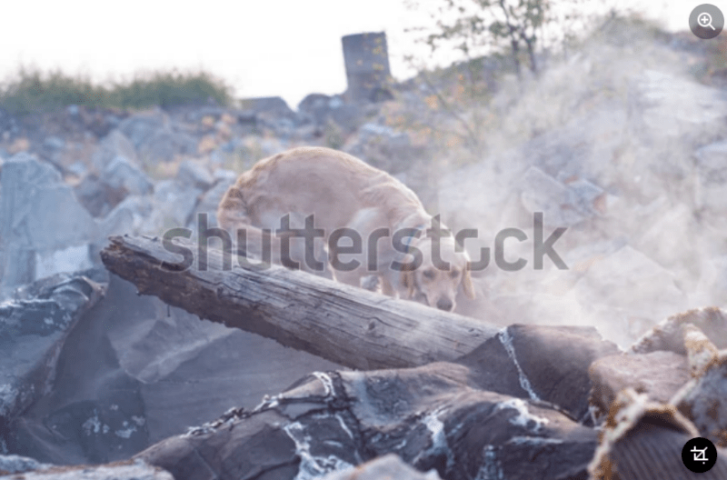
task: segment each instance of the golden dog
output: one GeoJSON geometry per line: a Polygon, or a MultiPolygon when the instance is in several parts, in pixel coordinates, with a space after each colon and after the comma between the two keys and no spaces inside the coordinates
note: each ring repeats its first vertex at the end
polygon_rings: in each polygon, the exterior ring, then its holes
{"type": "Polygon", "coordinates": [[[414,300],[447,311],[454,310],[457,292],[460,287],[470,299],[475,295],[468,267],[469,258],[450,235],[435,239],[424,231],[439,221],[426,212],[419,198],[400,181],[352,156],[342,152],[320,147],[298,147],[262,160],[240,176],[236,183],[227,191],[218,208],[217,217],[220,226],[229,231],[246,231],[247,251],[251,251],[250,243],[260,245],[266,236],[272,251],[271,261],[285,264],[298,261],[312,252],[309,243],[305,250],[289,243],[289,253],[280,254],[280,246],[287,232],[271,235],[263,230],[273,231],[281,227],[281,219],[285,216],[296,222],[312,215],[313,227],[321,230],[320,241],[313,248],[317,255],[327,251],[333,279],[351,285],[378,284],[384,294],[414,300]],[[347,229],[349,243],[354,243],[350,233],[360,236],[362,249],[352,252],[352,245],[341,245],[342,228],[347,229]],[[403,232],[396,247],[393,240],[399,231],[403,232]],[[381,238],[382,229],[392,235],[381,238]],[[418,255],[421,261],[417,268],[414,261],[418,255]],[[345,256],[348,261],[335,263],[345,256]],[[393,267],[392,262],[399,262],[399,268],[393,267]],[[440,267],[447,261],[447,268],[440,267]]]}

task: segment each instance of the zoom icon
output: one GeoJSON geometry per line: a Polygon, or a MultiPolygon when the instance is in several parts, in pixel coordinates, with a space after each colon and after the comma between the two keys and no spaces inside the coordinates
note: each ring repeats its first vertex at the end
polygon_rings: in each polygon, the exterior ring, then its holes
{"type": "Polygon", "coordinates": [[[723,29],[724,25],[724,17],[720,9],[713,5],[709,4],[702,4],[693,9],[689,18],[689,26],[691,31],[698,37],[702,39],[712,39],[719,35],[723,29]]]}

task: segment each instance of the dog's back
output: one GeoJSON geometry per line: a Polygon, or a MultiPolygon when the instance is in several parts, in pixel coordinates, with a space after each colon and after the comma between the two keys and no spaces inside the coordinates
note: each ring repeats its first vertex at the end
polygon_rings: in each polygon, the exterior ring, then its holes
{"type": "Polygon", "coordinates": [[[253,168],[241,175],[236,183],[227,192],[218,208],[218,221],[223,228],[232,229],[250,226],[275,229],[280,227],[280,219],[283,215],[292,214],[302,218],[309,215],[314,215],[316,227],[330,230],[348,225],[352,218],[363,208],[379,208],[386,212],[389,221],[395,221],[399,211],[423,210],[422,205],[414,193],[387,173],[374,168],[354,157],[345,153],[323,147],[299,147],[259,161],[253,168]]]}

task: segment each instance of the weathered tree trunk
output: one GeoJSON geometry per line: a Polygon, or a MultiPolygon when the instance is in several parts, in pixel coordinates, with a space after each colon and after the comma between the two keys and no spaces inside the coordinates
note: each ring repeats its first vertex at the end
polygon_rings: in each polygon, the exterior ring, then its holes
{"type": "MultiPolygon", "coordinates": [[[[155,295],[171,305],[182,308],[203,318],[271,338],[286,346],[300,349],[352,368],[365,369],[420,366],[433,361],[452,360],[468,353],[498,332],[496,327],[458,315],[444,312],[412,302],[391,299],[375,293],[341,284],[306,273],[277,266],[265,267],[248,266],[222,269],[222,251],[207,250],[209,268],[201,269],[195,261],[191,268],[180,268],[180,254],[169,252],[157,238],[123,236],[112,238],[109,246],[101,252],[102,260],[109,270],[136,285],[141,294],[155,295]]],[[[190,241],[174,243],[197,254],[197,250],[190,241]]]]}

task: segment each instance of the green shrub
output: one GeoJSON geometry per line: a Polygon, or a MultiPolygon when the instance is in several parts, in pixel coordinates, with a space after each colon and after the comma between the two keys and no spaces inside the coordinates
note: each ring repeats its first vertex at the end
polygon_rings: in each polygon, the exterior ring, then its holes
{"type": "Polygon", "coordinates": [[[135,75],[130,81],[116,82],[109,82],[105,85],[92,82],[90,78],[80,75],[72,76],[56,70],[45,73],[36,68],[20,67],[0,85],[0,107],[12,113],[23,114],[32,112],[53,110],[71,105],[104,108],[141,109],[156,106],[165,108],[180,105],[206,103],[210,98],[220,105],[229,105],[233,100],[232,90],[225,82],[205,71],[190,72],[170,71],[158,71],[135,75]]]}

